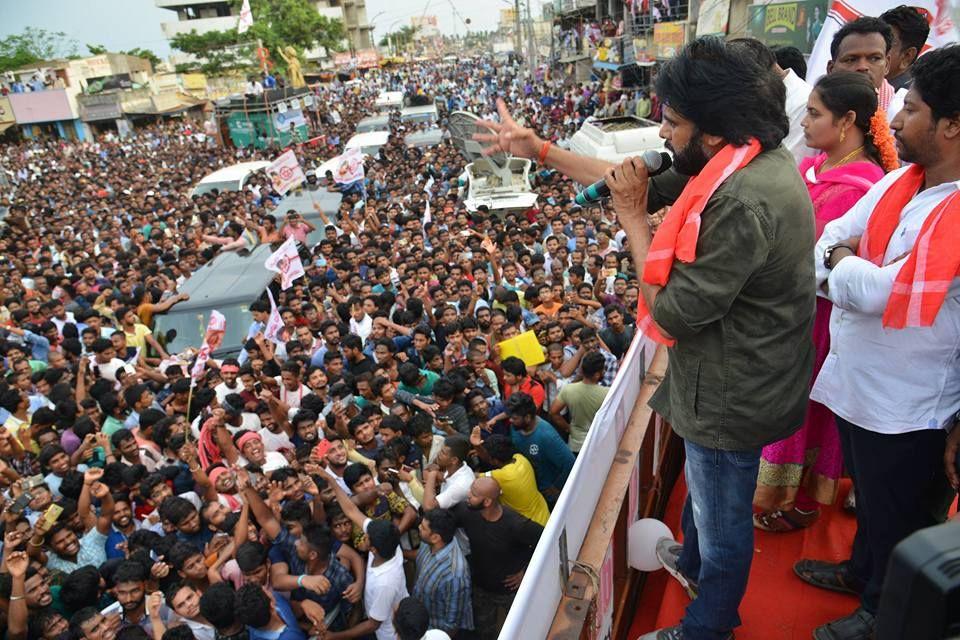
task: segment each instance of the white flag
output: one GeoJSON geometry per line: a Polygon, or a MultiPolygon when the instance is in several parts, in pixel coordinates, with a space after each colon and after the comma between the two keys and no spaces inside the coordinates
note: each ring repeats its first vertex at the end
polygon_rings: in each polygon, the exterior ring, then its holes
{"type": "Polygon", "coordinates": [[[271,312],[264,330],[264,337],[276,344],[280,344],[283,342],[282,333],[284,326],[282,318],[278,310],[271,291],[268,287],[267,292],[271,305],[271,312]]]}
{"type": "MultiPolygon", "coordinates": [[[[833,37],[843,24],[864,16],[879,17],[883,12],[905,3],[900,0],[833,0],[808,62],[807,82],[814,84],[826,71],[827,64],[831,58],[830,47],[833,37]]],[[[958,31],[951,18],[949,7],[941,0],[911,0],[908,5],[919,9],[925,14],[930,25],[930,31],[923,52],[958,41],[958,31]]]]}
{"type": "Polygon", "coordinates": [[[285,290],[291,287],[294,280],[305,275],[305,271],[297,249],[296,241],[291,236],[272,254],[268,257],[264,264],[267,269],[281,274],[281,289],[285,290]]]}
{"type": "Polygon", "coordinates": [[[304,182],[306,178],[297,158],[292,149],[290,149],[276,158],[266,170],[266,172],[270,178],[275,191],[282,195],[284,195],[292,188],[304,182]]]}
{"type": "Polygon", "coordinates": [[[345,151],[342,155],[337,158],[338,161],[337,168],[334,172],[334,179],[337,184],[349,184],[363,179],[365,174],[363,160],[363,155],[359,147],[353,147],[345,151]]]}
{"type": "Polygon", "coordinates": [[[253,19],[252,12],[250,7],[249,0],[243,0],[243,2],[240,13],[237,28],[238,33],[243,34],[253,25],[253,19]]]}
{"type": "Polygon", "coordinates": [[[225,317],[218,311],[212,309],[203,344],[197,355],[195,364],[191,371],[191,385],[195,385],[196,382],[204,372],[205,366],[212,353],[221,346],[225,330],[225,317]]]}

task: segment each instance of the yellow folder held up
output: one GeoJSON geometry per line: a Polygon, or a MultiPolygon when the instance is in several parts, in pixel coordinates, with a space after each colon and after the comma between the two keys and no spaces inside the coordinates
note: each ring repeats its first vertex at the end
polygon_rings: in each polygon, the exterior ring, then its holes
{"type": "Polygon", "coordinates": [[[530,330],[512,338],[503,341],[498,343],[501,361],[511,356],[519,357],[528,367],[537,365],[543,363],[546,359],[542,348],[538,340],[534,331],[530,330]]]}

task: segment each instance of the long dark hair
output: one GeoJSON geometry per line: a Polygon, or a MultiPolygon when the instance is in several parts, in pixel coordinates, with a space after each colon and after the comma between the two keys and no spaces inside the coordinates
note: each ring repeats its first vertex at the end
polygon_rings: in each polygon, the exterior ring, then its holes
{"type": "MultiPolygon", "coordinates": [[[[663,65],[655,80],[657,94],[662,98],[663,104],[670,107],[689,120],[702,132],[722,137],[726,142],[737,146],[746,144],[750,138],[756,138],[764,150],[778,147],[789,130],[789,122],[785,113],[785,88],[783,82],[768,66],[764,67],[748,47],[734,45],[729,47],[721,38],[706,36],[693,41],[682,49],[677,56],[663,65]]],[[[775,59],[767,52],[769,65],[775,59]]]]}
{"type": "Polygon", "coordinates": [[[878,98],[876,90],[872,82],[866,74],[842,71],[838,71],[821,77],[814,87],[820,99],[835,118],[841,118],[852,110],[856,116],[854,124],[864,135],[864,148],[869,157],[882,167],[884,164],[871,128],[871,121],[878,108],[878,98]]]}

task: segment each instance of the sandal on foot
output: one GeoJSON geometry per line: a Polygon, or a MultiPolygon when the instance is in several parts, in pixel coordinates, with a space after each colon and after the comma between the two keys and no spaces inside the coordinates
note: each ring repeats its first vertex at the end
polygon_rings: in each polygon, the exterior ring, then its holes
{"type": "Polygon", "coordinates": [[[816,522],[820,514],[819,510],[814,510],[810,512],[803,512],[794,508],[789,511],[758,512],[753,515],[753,523],[755,528],[769,532],[782,533],[800,530],[808,527],[816,522]]]}
{"type": "Polygon", "coordinates": [[[793,567],[795,573],[801,580],[816,587],[841,593],[845,593],[853,595],[861,595],[864,586],[849,571],[847,562],[833,563],[815,560],[799,560],[793,567]]]}

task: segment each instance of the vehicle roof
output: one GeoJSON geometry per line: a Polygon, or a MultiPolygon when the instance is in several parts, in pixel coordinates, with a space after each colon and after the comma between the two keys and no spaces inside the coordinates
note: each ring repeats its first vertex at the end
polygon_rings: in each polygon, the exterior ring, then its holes
{"type": "Polygon", "coordinates": [[[390,119],[389,113],[380,114],[366,117],[357,122],[358,126],[361,126],[367,124],[380,124],[378,123],[388,124],[390,119]]]}
{"type": "Polygon", "coordinates": [[[251,161],[236,164],[217,170],[200,180],[199,184],[239,181],[249,174],[266,168],[272,163],[268,161],[251,161]]]}
{"type": "Polygon", "coordinates": [[[404,144],[408,147],[426,145],[435,145],[440,143],[443,138],[443,131],[438,128],[433,128],[422,131],[418,131],[407,135],[404,139],[404,144]]]}
{"type": "Polygon", "coordinates": [[[403,99],[403,91],[382,91],[376,100],[376,104],[393,103],[402,103],[403,99]]]}
{"type": "Polygon", "coordinates": [[[406,107],[401,110],[401,117],[408,115],[413,115],[425,113],[433,113],[437,111],[436,103],[431,103],[426,105],[406,107]]]}
{"type": "Polygon", "coordinates": [[[350,149],[356,147],[385,146],[387,143],[390,133],[386,131],[373,131],[354,135],[346,144],[345,148],[350,149]]]}
{"type": "Polygon", "coordinates": [[[179,290],[188,294],[191,299],[177,304],[176,311],[186,311],[199,308],[208,309],[217,305],[236,301],[251,302],[259,297],[276,273],[265,268],[264,263],[272,251],[269,245],[262,244],[254,248],[252,252],[242,256],[234,251],[222,252],[211,261],[198,269],[185,281],[179,290]]]}

